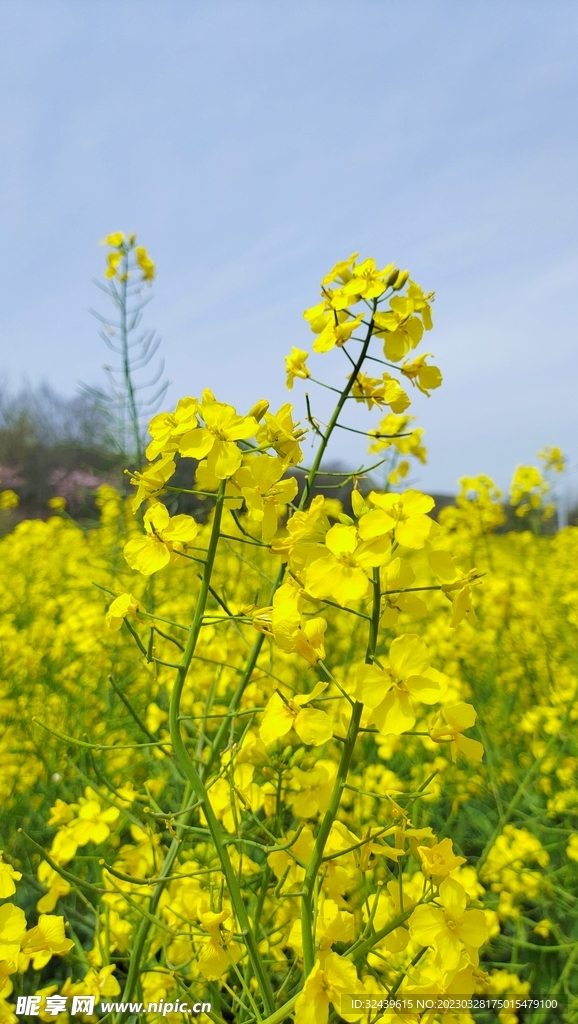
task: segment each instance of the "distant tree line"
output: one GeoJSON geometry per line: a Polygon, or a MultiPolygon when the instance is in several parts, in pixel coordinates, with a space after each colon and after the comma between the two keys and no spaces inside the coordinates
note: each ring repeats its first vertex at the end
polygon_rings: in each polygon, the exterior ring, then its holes
{"type": "Polygon", "coordinates": [[[11,515],[12,522],[27,518],[43,517],[49,514],[48,502],[52,497],[61,496],[66,499],[68,512],[77,518],[93,518],[95,513],[94,491],[101,483],[108,482],[121,486],[125,459],[111,438],[109,416],[100,402],[84,391],[72,397],[61,396],[46,383],[38,387],[25,386],[14,392],[6,386],[0,386],[0,490],[12,489],[19,495],[20,505],[11,515]]]}
{"type": "MultiPolygon", "coordinates": [[[[96,491],[102,483],[109,483],[127,494],[132,490],[125,469],[135,468],[134,458],[124,452],[121,442],[115,432],[116,424],[108,406],[100,400],[95,390],[85,388],[73,397],[62,396],[46,383],[36,387],[27,385],[14,392],[0,384],[0,491],[14,490],[19,498],[19,507],[0,516],[0,532],[4,532],[25,518],[45,518],[53,513],[49,505],[50,499],[58,496],[66,498],[68,515],[87,524],[97,520],[96,491]]],[[[346,513],[351,514],[351,481],[340,485],[334,473],[344,467],[331,465],[332,472],[318,477],[315,492],[340,500],[346,513]]],[[[205,519],[211,504],[195,495],[180,495],[178,510],[205,519]]],[[[180,486],[191,487],[195,466],[190,460],[180,460],[175,481],[180,486]]],[[[527,522],[518,518],[511,507],[505,504],[506,520],[498,532],[528,529],[527,522]]],[[[453,495],[434,494],[435,504],[434,516],[444,507],[454,503],[453,495]]],[[[555,532],[558,525],[555,516],[544,525],[543,533],[555,532]]],[[[568,523],[578,523],[578,507],[569,512],[568,523]]],[[[371,480],[361,482],[361,490],[370,490],[371,480]]],[[[300,470],[293,470],[298,479],[302,484],[300,470]]]]}

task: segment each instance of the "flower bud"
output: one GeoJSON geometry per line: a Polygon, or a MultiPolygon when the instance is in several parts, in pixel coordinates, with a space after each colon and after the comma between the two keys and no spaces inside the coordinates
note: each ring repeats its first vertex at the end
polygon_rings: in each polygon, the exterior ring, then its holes
{"type": "Polygon", "coordinates": [[[395,290],[400,290],[405,284],[408,279],[409,275],[409,271],[407,270],[400,271],[395,282],[392,286],[395,290]]]}
{"type": "Polygon", "coordinates": [[[254,417],[257,421],[261,420],[268,410],[269,406],[269,400],[263,399],[257,402],[249,411],[248,415],[254,417]]]}
{"type": "Polygon", "coordinates": [[[299,748],[293,755],[290,760],[289,763],[291,767],[299,766],[303,760],[305,756],[305,748],[299,748]]]}
{"type": "Polygon", "coordinates": [[[353,490],[351,494],[351,503],[353,512],[356,517],[359,518],[368,510],[363,495],[357,490],[353,490]]]}
{"type": "Polygon", "coordinates": [[[124,233],[120,231],[109,234],[105,239],[103,243],[115,248],[119,248],[123,245],[124,239],[124,233]]]}

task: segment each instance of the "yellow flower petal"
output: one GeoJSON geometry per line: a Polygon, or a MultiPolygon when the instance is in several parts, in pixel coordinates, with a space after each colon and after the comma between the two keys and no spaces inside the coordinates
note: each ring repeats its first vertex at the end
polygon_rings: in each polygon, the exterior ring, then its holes
{"type": "Polygon", "coordinates": [[[333,730],[329,716],[325,712],[309,707],[301,709],[295,720],[295,730],[305,744],[318,746],[328,741],[333,736],[333,730]]]}

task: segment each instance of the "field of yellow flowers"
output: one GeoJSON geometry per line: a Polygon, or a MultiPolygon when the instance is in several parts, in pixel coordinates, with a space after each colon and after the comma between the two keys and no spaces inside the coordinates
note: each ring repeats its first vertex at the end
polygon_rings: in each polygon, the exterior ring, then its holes
{"type": "MultiPolygon", "coordinates": [[[[99,489],[100,525],[85,530],[66,515],[65,502],[54,500],[50,519],[24,521],[0,541],[0,830],[0,1024],[28,1015],[44,1020],[179,1021],[199,1016],[223,1024],[326,1024],[327,1020],[413,1022],[578,1020],[578,528],[540,535],[549,511],[544,473],[533,466],[517,470],[510,499],[529,529],[504,534],[501,497],[487,477],[465,478],[456,504],[432,519],[433,499],[403,485],[413,459],[425,459],[422,431],[413,427],[408,390],[438,391],[442,373],[415,350],[432,326],[431,297],[393,264],[383,269],[355,254],[323,278],[320,303],[305,312],[317,352],[342,361],[345,379],[329,422],[318,421],[308,401],[300,424],[290,403],[273,413],[265,400],[241,415],[207,390],[152,418],[146,461],[127,500],[108,485],[99,489]],[[314,491],[320,466],[353,401],[368,407],[368,463],[335,481],[351,485],[351,508],[314,491]],[[196,518],[178,510],[189,493],[203,504],[196,518]],[[302,462],[305,430],[318,441],[311,461],[302,462]],[[190,467],[188,488],[170,484],[181,464],[190,467]]],[[[113,284],[155,266],[120,233],[109,238],[108,275],[113,284]]],[[[286,360],[288,386],[315,388],[306,350],[295,348],[286,360]]],[[[546,468],[560,468],[561,454],[553,448],[543,452],[546,468]]]]}

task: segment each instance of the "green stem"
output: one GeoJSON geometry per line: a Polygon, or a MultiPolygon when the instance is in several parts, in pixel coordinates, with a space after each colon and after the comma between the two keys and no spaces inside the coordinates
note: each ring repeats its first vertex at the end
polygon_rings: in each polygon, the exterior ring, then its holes
{"type": "Polygon", "coordinates": [[[417,953],[411,961],[409,965],[401,971],[396,981],[388,993],[388,999],[394,998],[404,979],[412,967],[416,966],[419,961],[427,951],[428,947],[424,945],[417,953]]]}
{"type": "Polygon", "coordinates": [[[296,994],[278,1009],[272,1013],[261,1022],[261,1024],[283,1024],[283,1022],[287,1017],[291,1016],[293,1010],[299,993],[296,994]]]}
{"type": "Polygon", "coordinates": [[[318,833],[313,851],[308,865],[303,883],[303,893],[301,913],[304,971],[306,978],[313,968],[315,954],[313,928],[313,900],[315,884],[328,836],[336,816],[356,741],[364,705],[357,701],[354,706],[346,740],[343,748],[336,778],[330,800],[318,833]]]}
{"type": "Polygon", "coordinates": [[[562,730],[568,723],[570,715],[578,694],[576,694],[570,703],[561,722],[560,732],[552,736],[540,758],[535,761],[518,787],[513,797],[501,815],[497,824],[492,834],[488,840],[476,865],[476,869],[479,874],[497,838],[500,834],[504,826],[511,818],[518,805],[524,796],[528,785],[538,773],[542,764],[558,741],[562,730]]]}
{"type": "Polygon", "coordinates": [[[156,737],[152,734],[138,714],[123,691],[115,681],[112,675],[108,675],[108,679],[110,684],[143,733],[152,743],[156,743],[156,737]]]}
{"type": "Polygon", "coordinates": [[[273,1011],[274,1003],[269,981],[265,972],[238,883],[227,849],[222,840],[220,825],[216,817],[206,789],[194,763],[191,759],[181,736],[180,703],[184,685],[197,643],[210,590],[210,584],[220,532],[225,486],[225,481],[221,481],[217,497],[209,546],[194,617],[181,663],[178,668],[170,702],[169,721],[171,740],[177,760],[195,795],[201,804],[222,868],[235,914],[245,941],[249,958],[268,1014],[273,1011]]]}
{"type": "Polygon", "coordinates": [[[125,256],[124,279],[121,283],[120,296],[120,330],[122,353],[124,382],[129,404],[129,411],[133,436],[134,452],[138,467],[142,466],[143,460],[143,454],[135,392],[131,372],[127,320],[127,295],[129,259],[128,252],[125,256]]]}
{"type": "MultiPolygon", "coordinates": [[[[171,730],[175,752],[179,757],[174,740],[176,736],[184,751],[186,767],[189,768],[190,760],[180,736],[179,705],[183,687],[194,653],[201,627],[209,590],[210,578],[214,562],[219,533],[223,505],[224,483],[220,486],[215,513],[210,546],[194,618],[180,664],[171,702],[171,730]]],[[[182,803],[182,810],[189,808],[183,819],[176,827],[176,837],[172,842],[163,864],[156,887],[149,904],[149,912],[154,914],[165,886],[170,875],[189,822],[198,805],[188,808],[192,792],[198,793],[189,777],[190,771],[185,771],[188,781],[182,803]]],[[[129,1002],[134,994],[138,981],[142,959],[151,923],[146,916],[140,923],[136,936],[123,995],[123,1002],[129,1002]]],[[[210,804],[203,786],[196,775],[204,796],[200,802],[210,804]]],[[[117,1016],[117,1024],[122,1024],[128,1011],[117,1016]]]]}
{"type": "MultiPolygon", "coordinates": [[[[303,883],[303,893],[301,911],[301,918],[304,970],[306,978],[314,967],[315,949],[313,925],[313,899],[315,884],[323,859],[326,843],[337,813],[346,783],[358,735],[364,705],[357,700],[354,705],[347,735],[343,748],[336,778],[328,806],[319,830],[303,883]]],[[[373,569],[373,606],[365,663],[372,663],[376,648],[378,635],[380,604],[381,599],[379,569],[373,569]]]]}
{"type": "Polygon", "coordinates": [[[67,881],[75,888],[80,887],[84,888],[99,897],[107,891],[103,888],[97,887],[80,878],[74,874],[64,869],[52,859],[45,849],[38,844],[21,828],[17,829],[57,874],[67,881]]]}
{"type": "MultiPolygon", "coordinates": [[[[338,401],[307,476],[297,511],[302,511],[307,503],[331,436],[366,356],[373,330],[373,320],[372,318],[362,350],[353,371],[338,401]]],[[[254,643],[243,673],[228,708],[228,718],[236,711],[245,689],[256,666],[265,638],[264,634],[260,633],[254,643]]],[[[205,766],[205,776],[220,755],[221,745],[228,723],[226,717],[218,729],[211,746],[210,754],[205,766]]],[[[273,582],[269,599],[270,605],[285,576],[285,566],[281,565],[273,582]]]]}
{"type": "MultiPolygon", "coordinates": [[[[255,640],[241,677],[229,704],[227,713],[217,731],[213,740],[204,772],[205,777],[216,760],[220,757],[223,738],[229,726],[230,719],[237,709],[257,663],[265,637],[264,633],[259,633],[255,640]]],[[[284,577],[285,567],[281,566],[273,583],[268,603],[272,603],[274,595],[284,577]]]]}
{"type": "MultiPolygon", "coordinates": [[[[412,913],[414,908],[411,908],[398,915],[367,939],[354,945],[345,953],[345,957],[354,961],[354,962],[361,961],[372,948],[385,937],[408,920],[412,913]]],[[[430,900],[426,900],[425,902],[430,902],[430,900]]]]}
{"type": "MultiPolygon", "coordinates": [[[[304,507],[310,495],[314,481],[319,469],[333,431],[337,425],[339,417],[356,380],[367,354],[373,331],[373,314],[361,352],[352,372],[337,402],[332,416],[323,435],[305,483],[304,491],[299,506],[300,510],[304,507]]],[[[374,300],[374,312],[377,305],[374,300]]]]}
{"type": "MultiPolygon", "coordinates": [[[[175,861],[188,823],[195,809],[191,808],[185,818],[176,828],[176,835],[173,840],[163,863],[155,889],[150,901],[148,909],[150,914],[154,915],[175,861]]],[[[123,1002],[129,1002],[133,997],[139,978],[141,962],[151,925],[151,921],[147,917],[143,917],[137,931],[122,999],[123,1002]]],[[[191,786],[187,785],[183,796],[182,807],[187,809],[191,796],[191,786]]],[[[118,1014],[116,1020],[117,1024],[121,1024],[131,1011],[127,1010],[118,1014]]]]}

